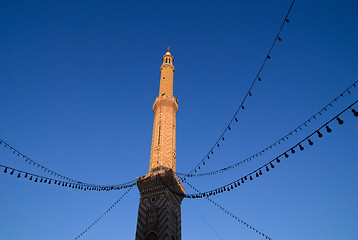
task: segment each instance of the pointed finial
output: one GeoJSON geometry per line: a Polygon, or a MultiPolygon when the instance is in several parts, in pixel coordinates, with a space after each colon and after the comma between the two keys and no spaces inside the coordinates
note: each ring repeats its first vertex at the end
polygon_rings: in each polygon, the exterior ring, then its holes
{"type": "Polygon", "coordinates": [[[170,47],[168,45],[168,49],[167,52],[170,52],[170,47]]]}

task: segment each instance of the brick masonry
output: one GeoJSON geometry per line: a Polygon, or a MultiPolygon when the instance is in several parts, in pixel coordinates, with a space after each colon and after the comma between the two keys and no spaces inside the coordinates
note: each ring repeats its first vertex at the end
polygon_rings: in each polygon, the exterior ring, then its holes
{"type": "Polygon", "coordinates": [[[173,77],[175,69],[173,65],[174,57],[168,52],[163,56],[162,61],[160,82],[159,95],[156,99],[153,105],[154,119],[152,141],[150,160],[149,173],[153,173],[160,170],[167,169],[171,169],[175,172],[176,164],[176,141],[175,143],[176,135],[176,113],[178,109],[177,99],[173,95],[173,77]]]}

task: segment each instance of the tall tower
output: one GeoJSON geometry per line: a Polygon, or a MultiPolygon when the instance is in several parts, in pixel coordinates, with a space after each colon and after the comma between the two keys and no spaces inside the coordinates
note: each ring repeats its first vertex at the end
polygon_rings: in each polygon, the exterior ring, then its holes
{"type": "Polygon", "coordinates": [[[176,113],[178,109],[177,99],[173,95],[173,77],[175,69],[173,65],[174,59],[168,48],[167,52],[162,59],[159,94],[153,105],[154,119],[150,161],[149,173],[137,179],[137,185],[140,192],[140,199],[137,224],[136,236],[136,240],[181,240],[181,203],[183,198],[174,193],[180,193],[184,194],[184,188],[178,179],[175,174],[176,164],[176,152],[175,148],[176,130],[176,113]]]}

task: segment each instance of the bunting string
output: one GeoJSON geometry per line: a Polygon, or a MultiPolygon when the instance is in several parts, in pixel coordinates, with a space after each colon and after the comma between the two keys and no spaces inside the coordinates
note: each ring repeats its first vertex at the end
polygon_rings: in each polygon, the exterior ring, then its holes
{"type": "MultiPolygon", "coordinates": [[[[211,203],[213,204],[222,211],[226,214],[233,218],[237,222],[242,224],[253,231],[262,236],[266,239],[273,240],[269,236],[260,231],[256,228],[249,224],[245,221],[238,217],[230,211],[226,209],[216,202],[207,196],[205,198],[211,203]]],[[[182,178],[179,178],[195,191],[198,193],[200,193],[200,191],[195,187],[189,183],[189,182],[182,178]]]]}
{"type": "Polygon", "coordinates": [[[68,181],[71,182],[79,182],[79,181],[72,179],[61,174],[52,170],[33,160],[29,157],[28,157],[24,154],[8,143],[5,140],[1,139],[0,140],[0,145],[3,145],[5,149],[11,150],[13,154],[22,159],[26,162],[31,165],[39,168],[45,172],[45,173],[49,173],[52,175],[68,181]]]}
{"type": "Polygon", "coordinates": [[[264,59],[264,60],[251,85],[245,95],[241,103],[235,112],[233,116],[218,139],[205,156],[193,169],[188,172],[188,174],[190,174],[200,168],[201,165],[205,165],[205,160],[210,158],[214,153],[215,149],[220,147],[220,143],[222,143],[225,139],[225,134],[229,131],[230,131],[233,126],[234,122],[238,122],[238,118],[240,110],[244,110],[244,104],[246,100],[249,96],[252,96],[252,91],[255,84],[262,81],[262,79],[260,75],[265,65],[270,58],[271,60],[271,53],[277,41],[282,41],[281,32],[286,23],[289,23],[290,21],[288,17],[295,2],[295,0],[293,0],[280,27],[272,44],[267,54],[264,59]]]}
{"type": "Polygon", "coordinates": [[[75,240],[79,239],[81,237],[86,233],[96,224],[108,213],[129,193],[132,190],[133,186],[131,187],[129,187],[129,189],[113,204],[99,217],[90,225],[83,231],[77,236],[73,239],[75,240]]]}
{"type": "Polygon", "coordinates": [[[35,183],[46,183],[50,185],[54,185],[64,187],[86,191],[107,191],[118,190],[127,188],[132,187],[137,184],[135,180],[125,185],[87,185],[82,183],[65,181],[51,178],[27,172],[7,166],[3,165],[0,164],[0,172],[4,173],[5,174],[9,173],[9,175],[14,176],[15,176],[19,179],[22,178],[27,179],[35,183]]]}
{"type": "MultiPolygon", "coordinates": [[[[78,185],[85,186],[89,188],[103,188],[101,189],[108,188],[119,189],[129,187],[127,186],[131,186],[137,181],[135,180],[115,185],[98,185],[84,182],[72,179],[56,172],[44,166],[28,157],[24,154],[22,153],[14,147],[2,139],[0,139],[0,146],[3,145],[3,148],[10,150],[15,155],[21,159],[28,163],[32,166],[38,167],[46,173],[48,173],[54,176],[64,180],[63,182],[69,182],[73,184],[78,185]]],[[[1,146],[0,149],[2,149],[1,146]]]]}
{"type": "MultiPolygon", "coordinates": [[[[189,174],[181,173],[177,172],[176,174],[180,176],[191,177],[198,177],[219,174],[224,173],[237,167],[243,164],[253,160],[257,158],[266,152],[281,144],[283,142],[289,139],[293,135],[299,131],[303,130],[303,128],[308,126],[310,123],[318,118],[325,112],[335,104],[335,103],[346,95],[349,95],[355,89],[358,83],[358,79],[346,89],[342,92],[330,102],[309,118],[304,122],[284,136],[270,145],[249,157],[236,163],[226,167],[216,170],[198,174],[189,174]]],[[[203,165],[205,165],[205,161],[203,161],[203,165]]]]}
{"type": "Polygon", "coordinates": [[[323,128],[328,134],[332,132],[332,129],[328,126],[332,121],[336,120],[339,125],[341,125],[345,122],[339,117],[350,108],[354,116],[354,117],[358,117],[358,113],[353,107],[358,101],[357,99],[356,101],[343,110],[338,114],[320,127],[299,142],[284,152],[279,155],[275,158],[255,170],[236,180],[232,182],[222,186],[209,191],[203,192],[196,194],[183,194],[172,191],[173,193],[186,198],[190,198],[194,199],[197,198],[201,198],[223,193],[227,191],[228,192],[238,187],[243,184],[249,180],[253,181],[255,176],[257,178],[262,176],[264,172],[268,173],[271,169],[275,168],[275,164],[280,163],[283,158],[289,158],[290,155],[296,153],[297,148],[301,151],[305,150],[304,149],[303,142],[307,141],[309,146],[311,146],[315,143],[310,139],[313,135],[318,135],[318,139],[323,137],[322,130],[323,128]]]}

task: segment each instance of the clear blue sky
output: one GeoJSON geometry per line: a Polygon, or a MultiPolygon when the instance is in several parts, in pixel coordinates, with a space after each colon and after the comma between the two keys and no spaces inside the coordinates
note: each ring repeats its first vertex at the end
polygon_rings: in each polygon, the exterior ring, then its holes
{"type": "MultiPolygon", "coordinates": [[[[0,12],[0,137],[40,163],[69,177],[99,184],[114,184],[132,180],[148,172],[153,118],[152,105],[158,93],[161,58],[169,45],[175,59],[174,94],[179,100],[179,110],[177,116],[177,171],[186,172],[202,159],[225,127],[250,85],[272,42],[290,3],[285,0],[261,1],[2,1],[0,12]]],[[[293,129],[312,115],[358,78],[358,1],[318,1],[298,0],[293,7],[290,18],[281,35],[283,41],[276,45],[262,73],[263,81],[255,87],[240,117],[213,159],[202,171],[217,169],[241,160],[269,145],[293,129]]],[[[358,239],[358,212],[357,167],[358,119],[348,112],[341,117],[345,122],[342,127],[331,123],[332,133],[320,140],[314,138],[315,145],[285,161],[264,177],[248,183],[236,190],[213,198],[235,214],[274,239],[283,240],[339,239],[350,240],[358,239]]],[[[56,240],[73,239],[122,195],[123,191],[103,192],[86,192],[35,183],[0,173],[0,240],[56,240]]],[[[244,239],[249,240],[262,239],[255,232],[236,222],[204,199],[182,201],[182,239],[244,239]]],[[[105,217],[80,239],[134,239],[139,195],[136,187],[105,217]]],[[[284,151],[358,98],[358,87],[327,112],[284,144],[254,161],[224,175],[193,179],[191,183],[201,190],[207,190],[234,180],[284,151]]],[[[46,175],[39,170],[28,165],[8,151],[0,148],[0,163],[31,172],[46,175]]],[[[184,185],[188,193],[193,191],[184,185]]]]}

